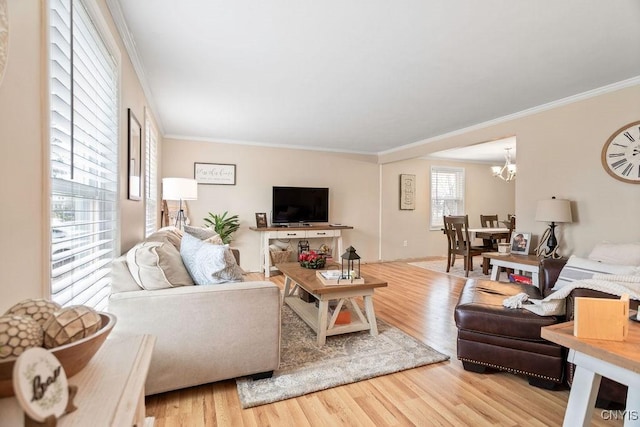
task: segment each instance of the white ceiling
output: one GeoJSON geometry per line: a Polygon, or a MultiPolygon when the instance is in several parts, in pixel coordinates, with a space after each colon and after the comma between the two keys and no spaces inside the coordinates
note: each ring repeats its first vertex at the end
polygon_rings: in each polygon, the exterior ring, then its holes
{"type": "Polygon", "coordinates": [[[640,1],[636,0],[397,0],[250,1],[246,0],[107,0],[117,23],[121,12],[132,40],[142,82],[165,136],[226,142],[238,142],[372,153],[383,152],[632,78],[640,76],[640,1]]]}
{"type": "Polygon", "coordinates": [[[429,154],[429,158],[445,159],[461,161],[471,161],[483,163],[491,163],[502,166],[505,162],[506,149],[509,149],[509,153],[512,163],[516,163],[516,136],[502,139],[453,149],[445,150],[429,154]]]}

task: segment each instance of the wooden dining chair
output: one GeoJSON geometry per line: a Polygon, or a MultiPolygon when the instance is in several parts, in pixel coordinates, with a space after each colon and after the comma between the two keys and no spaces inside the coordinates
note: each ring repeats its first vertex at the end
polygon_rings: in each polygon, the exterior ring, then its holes
{"type": "MultiPolygon", "coordinates": [[[[480,215],[480,222],[482,228],[496,228],[500,227],[498,219],[498,214],[494,215],[480,215]]],[[[486,248],[491,248],[497,250],[497,241],[492,239],[483,239],[483,246],[486,248]]]]}
{"type": "Polygon", "coordinates": [[[448,242],[447,259],[447,266],[446,271],[450,272],[450,267],[454,265],[456,255],[461,255],[463,258],[465,273],[465,277],[468,277],[469,271],[473,269],[473,256],[479,255],[488,250],[482,247],[475,247],[471,245],[468,221],[468,215],[463,216],[444,216],[445,233],[446,233],[448,242]]]}

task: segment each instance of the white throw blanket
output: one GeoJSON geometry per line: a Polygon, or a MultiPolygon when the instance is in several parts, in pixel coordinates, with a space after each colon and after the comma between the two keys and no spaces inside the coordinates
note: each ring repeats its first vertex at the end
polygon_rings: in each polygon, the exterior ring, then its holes
{"type": "Polygon", "coordinates": [[[507,298],[503,301],[503,305],[508,308],[523,308],[542,316],[546,316],[561,315],[565,314],[565,298],[569,295],[572,290],[579,288],[585,288],[620,296],[627,294],[630,299],[640,300],[640,276],[632,275],[621,275],[601,274],[597,273],[590,279],[581,280],[565,286],[543,299],[530,299],[526,293],[520,293],[514,296],[507,298]],[[527,301],[531,304],[522,304],[527,301]]]}

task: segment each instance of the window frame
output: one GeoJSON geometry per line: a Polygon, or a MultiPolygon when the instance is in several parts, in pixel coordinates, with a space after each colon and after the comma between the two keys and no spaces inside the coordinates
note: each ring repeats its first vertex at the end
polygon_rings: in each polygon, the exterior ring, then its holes
{"type": "MultiPolygon", "coordinates": [[[[114,227],[109,251],[112,255],[110,260],[106,260],[108,265],[119,254],[120,242],[120,181],[121,158],[120,133],[122,127],[121,120],[121,84],[122,78],[121,55],[120,50],[98,5],[94,2],[83,0],[69,0],[70,10],[81,6],[93,30],[102,43],[101,49],[108,55],[111,66],[114,85],[112,102],[113,110],[108,112],[113,114],[110,131],[114,136],[111,154],[115,167],[112,173],[113,190],[108,190],[113,196],[112,202],[115,207],[111,212],[111,222],[114,227]]],[[[52,173],[53,146],[52,134],[54,123],[51,116],[54,111],[51,100],[53,93],[52,81],[53,77],[51,64],[54,58],[49,51],[53,43],[51,32],[53,6],[47,2],[45,6],[45,39],[46,47],[45,72],[42,77],[46,95],[43,105],[44,119],[46,124],[43,134],[44,151],[46,155],[45,164],[44,187],[49,201],[43,205],[44,224],[46,225],[44,254],[43,273],[45,279],[43,283],[43,292],[49,299],[53,298],[54,283],[53,279],[54,257],[54,244],[60,241],[60,233],[53,235],[60,228],[52,219],[54,180],[52,173]]],[[[99,290],[89,301],[94,302],[96,296],[101,294],[99,290]]],[[[64,180],[74,186],[74,178],[64,180]]],[[[75,70],[70,69],[69,73],[72,79],[75,70]]],[[[106,309],[104,302],[99,309],[106,309]]],[[[82,279],[74,279],[74,284],[82,279]]],[[[70,20],[70,26],[75,25],[70,20]]],[[[73,43],[69,48],[73,50],[73,43]]],[[[70,91],[72,98],[74,91],[70,91]]],[[[69,28],[70,34],[74,31],[69,28]]]]}
{"type": "Polygon", "coordinates": [[[460,187],[455,191],[461,196],[456,199],[450,198],[447,200],[459,200],[459,210],[454,213],[449,213],[452,215],[464,215],[465,209],[465,190],[466,184],[465,169],[462,167],[440,166],[434,166],[432,165],[430,169],[429,204],[429,216],[430,214],[429,227],[430,230],[439,230],[444,228],[443,218],[444,212],[440,215],[434,215],[435,210],[444,210],[436,207],[435,206],[436,201],[445,199],[443,197],[435,198],[434,200],[434,181],[436,178],[436,174],[453,173],[455,174],[456,186],[460,187]]]}

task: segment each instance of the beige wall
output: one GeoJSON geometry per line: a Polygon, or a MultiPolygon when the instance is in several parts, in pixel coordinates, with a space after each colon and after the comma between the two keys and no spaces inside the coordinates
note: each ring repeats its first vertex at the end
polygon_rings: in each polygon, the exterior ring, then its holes
{"type": "Polygon", "coordinates": [[[494,178],[490,172],[490,166],[486,164],[474,163],[447,162],[439,160],[412,159],[384,164],[382,168],[382,260],[406,259],[429,256],[446,256],[447,245],[446,238],[440,229],[430,231],[430,166],[448,166],[465,168],[465,211],[469,218],[469,226],[480,227],[480,214],[498,214],[499,218],[506,220],[508,214],[515,214],[515,188],[513,184],[494,178]],[[416,174],[416,210],[399,210],[399,174],[416,174]],[[403,246],[406,240],[407,246],[403,246]]]}
{"type": "Polygon", "coordinates": [[[558,226],[561,254],[587,255],[593,246],[600,241],[621,242],[640,241],[640,185],[628,184],[613,179],[602,168],[600,159],[602,147],[610,135],[622,126],[640,118],[640,85],[636,85],[575,102],[535,114],[447,137],[425,144],[381,156],[382,163],[417,157],[446,148],[469,145],[511,135],[517,135],[517,158],[518,174],[515,183],[518,230],[529,231],[540,237],[547,225],[534,220],[537,201],[555,196],[571,200],[575,223],[558,226]]]}
{"type": "Polygon", "coordinates": [[[43,220],[43,205],[45,201],[42,188],[43,178],[42,162],[43,164],[41,96],[40,81],[41,76],[40,37],[41,16],[40,1],[8,0],[9,36],[8,59],[4,77],[0,84],[0,198],[2,205],[0,212],[0,222],[3,226],[0,248],[0,313],[18,300],[42,295],[45,288],[43,268],[43,235],[45,227],[43,220]]]}
{"type": "MultiPolygon", "coordinates": [[[[163,176],[193,178],[194,162],[236,164],[236,185],[198,185],[198,200],[188,202],[192,225],[202,226],[208,212],[219,213],[226,211],[240,216],[241,227],[235,236],[232,246],[239,248],[241,255],[241,266],[247,271],[259,271],[259,233],[249,230],[255,223],[255,212],[270,213],[272,186],[290,186],[328,187],[330,195],[329,222],[355,226],[355,230],[345,230],[343,236],[344,245],[353,245],[364,261],[377,261],[379,191],[378,186],[378,167],[375,157],[242,145],[244,146],[206,142],[180,141],[166,138],[163,147],[163,176]]],[[[319,244],[319,239],[309,241],[312,248],[319,244]]]]}
{"type": "MultiPolygon", "coordinates": [[[[7,67],[0,88],[0,195],[2,202],[0,213],[0,223],[5,225],[0,246],[0,313],[23,298],[48,297],[48,259],[49,231],[46,165],[47,149],[43,128],[46,124],[46,116],[42,112],[42,104],[46,98],[44,51],[43,40],[43,2],[34,0],[8,0],[9,30],[9,43],[7,67]]],[[[104,0],[99,0],[98,5],[121,51],[120,124],[120,161],[126,166],[127,108],[131,108],[143,125],[146,101],[137,78],[121,41],[117,34],[104,0]]],[[[125,250],[144,235],[144,202],[126,201],[126,167],[120,173],[120,198],[121,202],[120,223],[121,245],[125,250]]]]}

